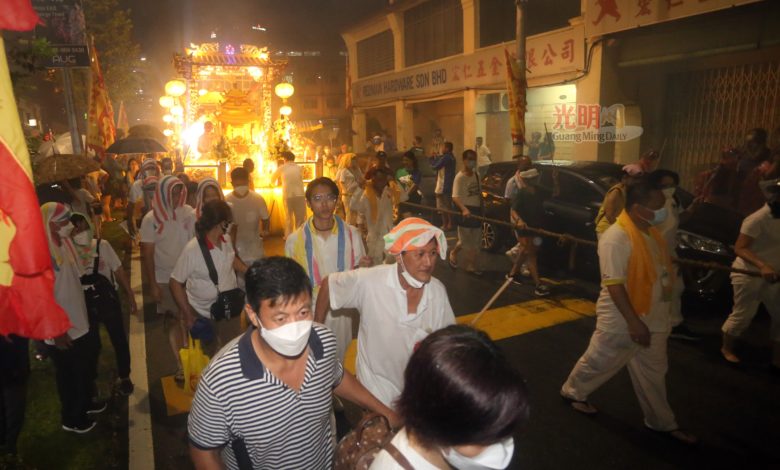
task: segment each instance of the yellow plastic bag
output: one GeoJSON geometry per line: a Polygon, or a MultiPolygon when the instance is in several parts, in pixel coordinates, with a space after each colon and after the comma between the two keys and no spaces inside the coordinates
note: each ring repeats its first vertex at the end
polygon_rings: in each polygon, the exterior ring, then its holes
{"type": "Polygon", "coordinates": [[[202,351],[200,340],[194,340],[188,334],[188,347],[180,349],[179,353],[182,365],[184,376],[184,390],[190,392],[194,393],[202,373],[208,364],[210,358],[202,351]]]}

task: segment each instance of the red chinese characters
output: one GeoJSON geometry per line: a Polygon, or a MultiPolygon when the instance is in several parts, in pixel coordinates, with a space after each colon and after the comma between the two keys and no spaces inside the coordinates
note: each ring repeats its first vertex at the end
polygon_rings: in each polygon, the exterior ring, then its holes
{"type": "Polygon", "coordinates": [[[575,106],[563,103],[565,104],[556,105],[554,114],[555,122],[552,128],[559,129],[564,129],[571,130],[577,128],[577,117],[575,113],[575,106]]]}
{"type": "Polygon", "coordinates": [[[600,124],[600,109],[599,105],[577,105],[577,125],[581,127],[590,128],[598,128],[600,124]]]}
{"type": "Polygon", "coordinates": [[[554,64],[554,57],[557,57],[557,55],[550,44],[548,43],[542,54],[543,64],[548,66],[554,64]]]}
{"type": "Polygon", "coordinates": [[[637,0],[637,6],[639,10],[635,17],[644,16],[652,14],[652,12],[649,7],[651,0],[637,0]]]}
{"type": "Polygon", "coordinates": [[[566,61],[570,63],[574,62],[575,56],[574,42],[573,38],[568,40],[564,41],[563,46],[561,50],[561,58],[566,61]]]}

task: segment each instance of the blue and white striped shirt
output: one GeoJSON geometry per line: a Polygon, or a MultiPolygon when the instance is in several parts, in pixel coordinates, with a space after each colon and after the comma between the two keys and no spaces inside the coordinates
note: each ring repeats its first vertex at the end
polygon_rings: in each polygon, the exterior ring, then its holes
{"type": "Polygon", "coordinates": [[[287,386],[264,367],[253,348],[251,336],[257,330],[251,330],[231,342],[210,362],[198,385],[188,423],[189,438],[192,445],[203,450],[222,449],[221,456],[227,468],[238,469],[243,447],[253,469],[328,469],[332,467],[334,449],[330,420],[332,401],[332,391],[341,381],[344,368],[336,356],[336,340],[332,332],[322,325],[314,324],[308,343],[309,351],[303,383],[299,393],[287,386]]]}

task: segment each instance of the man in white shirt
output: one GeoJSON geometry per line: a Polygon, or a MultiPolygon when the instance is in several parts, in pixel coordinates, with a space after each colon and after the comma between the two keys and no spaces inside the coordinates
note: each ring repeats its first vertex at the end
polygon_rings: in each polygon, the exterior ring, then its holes
{"type": "MultiPolygon", "coordinates": [[[[249,189],[249,172],[244,168],[238,167],[231,172],[231,182],[234,189],[225,199],[231,206],[233,214],[233,224],[230,235],[233,242],[237,257],[247,266],[264,257],[263,236],[267,235],[270,222],[270,215],[265,201],[261,195],[249,189]]],[[[238,277],[239,286],[243,288],[243,277],[238,277]]]]}
{"type": "Polygon", "coordinates": [[[287,151],[282,153],[285,163],[280,167],[276,171],[272,177],[272,181],[276,182],[281,181],[286,216],[285,239],[306,220],[306,206],[301,167],[295,163],[295,155],[291,152],[287,151]]]}
{"type": "MultiPolygon", "coordinates": [[[[314,215],[286,239],[285,254],[303,267],[310,279],[313,289],[313,304],[316,304],[318,293],[323,279],[332,273],[352,270],[361,267],[366,267],[372,264],[371,259],[366,256],[359,230],[334,214],[339,195],[338,186],[329,178],[318,178],[309,183],[306,192],[307,202],[314,215]]],[[[344,309],[329,312],[323,323],[335,333],[337,344],[337,357],[342,361],[352,338],[352,321],[355,314],[354,310],[344,309]]]]}
{"type": "Polygon", "coordinates": [[[195,219],[194,210],[183,202],[187,199],[187,191],[180,179],[174,176],[164,176],[157,186],[152,210],[143,219],[140,230],[140,242],[142,265],[149,283],[151,298],[157,305],[157,313],[167,316],[174,316],[174,321],[165,323],[172,353],[178,366],[175,379],[184,380],[178,351],[184,346],[186,337],[176,317],[178,310],[169,287],[169,280],[173,269],[185,244],[195,235],[195,219]]]}
{"type": "Polygon", "coordinates": [[[393,228],[393,213],[394,199],[402,202],[408,199],[407,193],[398,190],[397,186],[390,186],[389,183],[392,178],[391,173],[384,167],[378,166],[370,169],[366,174],[367,181],[365,187],[356,191],[350,204],[351,210],[360,214],[365,222],[367,230],[366,241],[368,255],[375,265],[383,263],[385,258],[383,237],[393,228]]]}
{"type": "Polygon", "coordinates": [[[625,209],[614,224],[600,237],[598,250],[602,277],[602,289],[596,305],[597,324],[588,348],[579,360],[561,389],[561,395],[577,412],[594,415],[597,411],[587,400],[588,396],[623,368],[627,367],[642,411],[646,427],[689,445],[697,442],[696,437],[679,429],[673,412],[667,400],[665,377],[668,368],[667,345],[670,329],[670,314],[673,283],[671,259],[662,236],[654,226],[663,222],[666,216],[664,194],[647,182],[638,182],[627,189],[625,209]]]}
{"type": "Polygon", "coordinates": [[[745,270],[760,269],[761,278],[738,273],[731,274],[734,296],[734,304],[732,312],[722,326],[723,336],[722,353],[725,359],[732,363],[739,363],[740,359],[735,353],[735,343],[748,327],[756,314],[760,303],[763,303],[771,317],[770,336],[773,350],[771,366],[774,373],[780,373],[780,178],[760,183],[768,202],[762,208],[747,217],[743,222],[735,247],[737,257],[733,263],[734,268],[745,270]]]}
{"type": "Polygon", "coordinates": [[[476,137],[476,145],[475,149],[477,154],[477,172],[479,176],[480,180],[484,177],[487,172],[488,166],[492,163],[491,152],[489,148],[484,144],[482,137],[476,137]]]}
{"type": "Polygon", "coordinates": [[[423,219],[407,218],[398,224],[384,239],[388,253],[395,257],[397,263],[332,274],[323,280],[315,311],[315,321],[323,322],[328,309],[355,308],[361,313],[358,337],[357,370],[358,380],[375,396],[386,405],[391,407],[403,388],[403,372],[416,344],[432,332],[456,322],[444,285],[432,276],[437,256],[443,259],[446,255],[446,237],[442,231],[423,219]]]}

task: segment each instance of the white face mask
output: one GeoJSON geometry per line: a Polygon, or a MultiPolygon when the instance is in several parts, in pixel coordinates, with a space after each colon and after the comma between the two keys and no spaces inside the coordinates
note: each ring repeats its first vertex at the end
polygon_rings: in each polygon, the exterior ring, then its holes
{"type": "Polygon", "coordinates": [[[402,270],[401,274],[405,281],[412,287],[417,289],[424,288],[425,282],[419,280],[413,277],[406,269],[403,261],[402,254],[399,257],[399,264],[402,270]]]}
{"type": "Polygon", "coordinates": [[[668,187],[670,188],[666,188],[662,189],[662,192],[667,199],[671,199],[675,193],[676,188],[672,187],[668,187]]]}
{"type": "Polygon", "coordinates": [[[234,192],[239,196],[243,197],[247,194],[249,189],[248,186],[238,186],[234,188],[234,192]]]}
{"type": "Polygon", "coordinates": [[[261,336],[272,349],[283,356],[291,357],[295,357],[301,354],[307,345],[311,331],[313,322],[312,320],[305,320],[286,324],[280,327],[273,329],[266,329],[261,323],[261,336]]]}
{"type": "Polygon", "coordinates": [[[86,246],[90,244],[91,240],[90,234],[89,231],[82,231],[72,237],[74,242],[75,243],[80,246],[86,246]]]}
{"type": "Polygon", "coordinates": [[[447,462],[459,470],[500,470],[508,467],[512,458],[514,449],[514,442],[512,436],[502,441],[495,443],[485,448],[481,453],[474,457],[466,457],[451,448],[447,451],[442,453],[447,462]]]}
{"type": "Polygon", "coordinates": [[[70,222],[68,222],[68,224],[59,228],[57,232],[58,234],[61,238],[65,238],[69,237],[74,228],[74,225],[70,222]]]}

